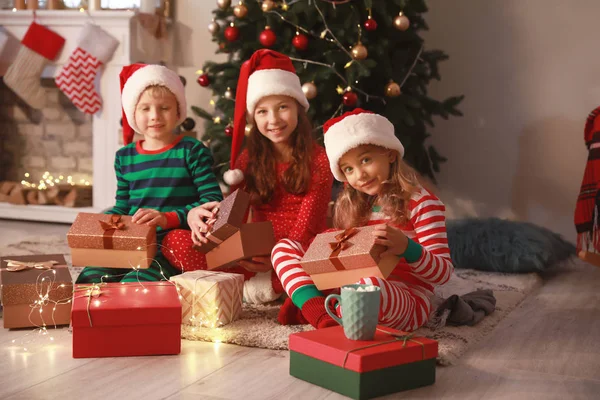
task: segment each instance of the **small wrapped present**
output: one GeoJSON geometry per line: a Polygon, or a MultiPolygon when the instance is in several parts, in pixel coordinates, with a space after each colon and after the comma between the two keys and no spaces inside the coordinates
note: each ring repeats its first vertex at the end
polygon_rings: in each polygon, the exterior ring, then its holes
{"type": "Polygon", "coordinates": [[[237,232],[206,254],[207,265],[209,270],[220,269],[225,269],[235,267],[240,260],[261,256],[269,257],[275,244],[274,231],[271,221],[260,222],[243,224],[237,232]]]}
{"type": "Polygon", "coordinates": [[[46,327],[70,324],[71,302],[73,287],[72,278],[63,254],[50,254],[48,255],[8,256],[0,258],[0,280],[2,288],[2,304],[4,309],[3,318],[4,328],[46,327]]]}
{"type": "Polygon", "coordinates": [[[160,282],[87,284],[76,285],[73,297],[72,322],[73,338],[73,358],[82,358],[179,354],[181,345],[181,306],[177,289],[173,282],[161,281],[160,282]]]}
{"type": "Polygon", "coordinates": [[[436,358],[438,354],[438,345],[436,341],[421,337],[414,337],[410,334],[387,327],[378,326],[374,339],[370,341],[359,341],[347,339],[341,326],[327,328],[293,334],[289,338],[290,360],[290,375],[355,399],[367,399],[401,391],[434,384],[435,378],[436,358]]]}
{"type": "Polygon", "coordinates": [[[351,228],[344,230],[321,233],[316,236],[301,261],[301,265],[311,277],[318,289],[322,290],[338,288],[344,285],[356,283],[362,278],[373,276],[385,279],[389,276],[399,261],[399,257],[392,255],[384,257],[380,256],[388,247],[374,244],[373,230],[381,227],[381,225],[373,225],[359,228],[351,228]]]}
{"type": "Polygon", "coordinates": [[[198,270],[177,275],[169,279],[178,286],[182,304],[182,324],[207,327],[220,327],[236,320],[240,315],[242,308],[243,288],[244,280],[243,275],[237,274],[207,271],[198,270]]]}
{"type": "Polygon", "coordinates": [[[121,268],[144,269],[148,268],[157,252],[156,233],[156,228],[141,224],[132,223],[132,217],[128,216],[87,213],[79,213],[67,234],[68,245],[71,249],[72,261],[73,266],[94,266],[110,268],[121,268]]]}
{"type": "Polygon", "coordinates": [[[240,189],[237,189],[220,203],[216,217],[212,220],[208,221],[209,228],[206,237],[210,241],[201,245],[195,245],[194,248],[203,253],[207,253],[214,248],[233,235],[238,232],[244,222],[245,218],[250,202],[250,197],[248,193],[240,189]]]}

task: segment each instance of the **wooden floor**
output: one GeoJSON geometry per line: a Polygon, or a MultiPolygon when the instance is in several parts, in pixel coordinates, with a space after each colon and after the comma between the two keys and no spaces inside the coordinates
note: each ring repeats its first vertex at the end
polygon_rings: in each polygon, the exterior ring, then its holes
{"type": "MultiPolygon", "coordinates": [[[[339,399],[344,397],[288,376],[289,360],[288,353],[227,345],[183,341],[182,352],[180,356],[100,359],[72,359],[71,354],[71,337],[66,329],[53,333],[54,341],[39,336],[29,343],[28,331],[11,331],[0,329],[0,399],[7,399],[200,399],[212,400],[235,399],[339,399]]],[[[545,285],[508,316],[485,341],[471,348],[457,366],[437,368],[437,383],[430,387],[388,396],[381,399],[600,399],[600,268],[586,266],[555,271],[547,275],[545,285]]],[[[17,241],[22,237],[33,234],[66,232],[68,227],[0,221],[0,245],[17,241]]]]}

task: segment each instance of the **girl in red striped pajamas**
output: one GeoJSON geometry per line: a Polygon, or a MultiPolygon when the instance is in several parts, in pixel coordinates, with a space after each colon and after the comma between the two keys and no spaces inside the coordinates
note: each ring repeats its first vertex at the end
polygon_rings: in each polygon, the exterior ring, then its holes
{"type": "MultiPolygon", "coordinates": [[[[345,186],[336,203],[334,221],[336,228],[343,229],[354,226],[381,225],[373,234],[375,243],[387,246],[386,253],[400,256],[400,261],[387,279],[366,276],[356,283],[377,285],[381,288],[380,324],[407,331],[415,330],[426,322],[431,310],[431,298],[435,287],[448,281],[453,271],[447,240],[443,202],[419,185],[415,172],[402,160],[404,147],[394,134],[394,127],[385,117],[359,109],[330,120],[324,125],[325,145],[332,173],[337,180],[345,182],[345,186]]],[[[325,312],[325,293],[320,292],[299,263],[307,247],[289,238],[278,241],[272,252],[272,263],[289,297],[280,312],[279,321],[284,324],[299,323],[309,323],[317,329],[338,324],[325,312]]]]}

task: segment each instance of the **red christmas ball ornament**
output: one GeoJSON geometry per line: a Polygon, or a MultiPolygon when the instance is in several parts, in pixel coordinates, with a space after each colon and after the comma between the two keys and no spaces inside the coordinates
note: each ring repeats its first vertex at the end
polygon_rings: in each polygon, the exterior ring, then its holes
{"type": "Polygon", "coordinates": [[[200,86],[205,87],[209,86],[210,84],[210,79],[208,75],[206,74],[202,74],[198,77],[197,81],[200,86]]]}
{"type": "Polygon", "coordinates": [[[233,135],[234,129],[232,125],[227,125],[224,131],[225,135],[229,137],[232,137],[233,135]]]}
{"type": "Polygon", "coordinates": [[[342,100],[344,105],[348,107],[355,107],[357,103],[358,99],[358,98],[357,94],[351,91],[346,91],[343,96],[342,100]]]}
{"type": "Polygon", "coordinates": [[[364,26],[365,30],[370,31],[374,31],[376,30],[378,26],[377,21],[370,17],[364,22],[364,26]]]}
{"type": "Polygon", "coordinates": [[[259,36],[259,40],[260,42],[263,46],[268,48],[273,46],[276,42],[277,38],[276,34],[267,26],[261,33],[259,36]]]}
{"type": "Polygon", "coordinates": [[[225,38],[230,42],[232,42],[236,41],[239,37],[240,31],[239,33],[239,28],[233,25],[226,28],[224,34],[225,38]]]}
{"type": "Polygon", "coordinates": [[[303,51],[307,49],[309,44],[309,40],[307,36],[303,34],[298,34],[293,38],[292,43],[295,48],[300,51],[303,51]]]}

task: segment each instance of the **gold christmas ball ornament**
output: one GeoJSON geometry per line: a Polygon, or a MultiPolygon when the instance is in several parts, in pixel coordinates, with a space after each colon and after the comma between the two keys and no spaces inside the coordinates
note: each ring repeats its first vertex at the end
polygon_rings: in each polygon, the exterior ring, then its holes
{"type": "Polygon", "coordinates": [[[207,28],[208,28],[209,33],[210,33],[213,35],[217,34],[220,30],[220,26],[217,22],[213,20],[213,21],[209,23],[207,28]]]}
{"type": "Polygon", "coordinates": [[[351,50],[352,57],[357,60],[363,60],[367,58],[368,54],[367,48],[361,43],[360,42],[354,46],[351,50]]]}
{"type": "Polygon", "coordinates": [[[238,18],[241,19],[242,19],[246,17],[248,13],[248,9],[244,4],[240,2],[240,4],[236,5],[233,10],[234,15],[238,18]]]}
{"type": "Polygon", "coordinates": [[[244,130],[245,136],[249,136],[252,130],[252,124],[247,124],[245,127],[245,132],[244,130]]]}
{"type": "Polygon", "coordinates": [[[304,94],[308,100],[314,99],[317,95],[318,91],[316,85],[312,82],[308,82],[302,85],[302,90],[304,94]]]}
{"type": "Polygon", "coordinates": [[[217,0],[217,5],[221,10],[225,10],[229,8],[231,4],[231,0],[217,0]]]}
{"type": "Polygon", "coordinates": [[[224,97],[227,99],[231,99],[233,98],[233,94],[232,90],[228,87],[224,94],[224,97]]]}
{"type": "Polygon", "coordinates": [[[401,12],[400,12],[398,16],[394,18],[394,19],[393,23],[395,28],[401,31],[405,31],[409,28],[410,24],[410,22],[408,18],[401,12]]]}
{"type": "Polygon", "coordinates": [[[274,1],[270,0],[263,0],[262,5],[261,3],[261,8],[263,12],[268,12],[272,11],[275,7],[275,5],[274,1]]]}
{"type": "Polygon", "coordinates": [[[396,97],[400,95],[401,94],[401,90],[400,85],[393,81],[390,81],[385,87],[385,95],[388,97],[396,97]]]}

